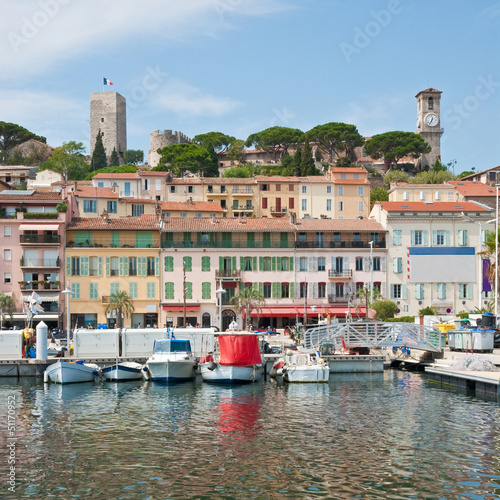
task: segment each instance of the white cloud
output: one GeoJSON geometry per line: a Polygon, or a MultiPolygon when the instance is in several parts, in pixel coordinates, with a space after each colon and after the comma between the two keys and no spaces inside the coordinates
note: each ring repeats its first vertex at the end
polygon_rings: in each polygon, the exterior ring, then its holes
{"type": "Polygon", "coordinates": [[[198,116],[210,116],[215,117],[224,115],[231,112],[242,104],[235,100],[223,97],[217,97],[210,94],[205,94],[199,89],[195,87],[177,80],[170,82],[162,88],[155,103],[164,108],[185,117],[198,116]]]}
{"type": "Polygon", "coordinates": [[[0,79],[7,80],[14,77],[37,73],[62,61],[76,58],[86,53],[118,47],[124,40],[147,39],[160,43],[165,40],[179,40],[192,35],[213,35],[214,31],[226,28],[231,19],[238,16],[263,15],[285,9],[277,0],[170,0],[122,0],[118,2],[110,0],[27,0],[23,2],[16,0],[4,0],[2,8],[0,47],[0,79]]]}

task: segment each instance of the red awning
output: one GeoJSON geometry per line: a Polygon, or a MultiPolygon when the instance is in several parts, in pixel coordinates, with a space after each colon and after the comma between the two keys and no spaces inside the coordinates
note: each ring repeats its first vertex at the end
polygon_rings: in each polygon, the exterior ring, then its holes
{"type": "MultiPolygon", "coordinates": [[[[173,306],[167,305],[163,305],[162,308],[166,311],[184,311],[184,307],[182,304],[181,306],[177,305],[173,306]]],[[[199,311],[201,306],[197,305],[191,306],[193,305],[189,306],[186,306],[186,311],[199,311]]]]}
{"type": "MultiPolygon", "coordinates": [[[[327,311],[332,319],[333,316],[340,317],[345,317],[347,311],[354,317],[365,317],[365,307],[361,307],[357,310],[353,307],[342,306],[330,307],[332,306],[316,306],[314,311],[311,306],[307,306],[307,317],[318,317],[319,314],[322,317],[326,317],[327,311]]],[[[303,318],[304,314],[304,306],[272,306],[270,307],[261,307],[259,317],[296,317],[303,318]]],[[[257,310],[254,308],[251,313],[251,317],[257,317],[257,310]]],[[[372,310],[369,310],[369,317],[372,317],[372,310]]]]}

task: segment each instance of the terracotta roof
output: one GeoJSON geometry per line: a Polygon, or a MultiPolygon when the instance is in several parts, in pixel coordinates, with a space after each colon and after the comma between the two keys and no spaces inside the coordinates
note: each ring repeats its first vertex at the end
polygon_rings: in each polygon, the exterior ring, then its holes
{"type": "Polygon", "coordinates": [[[476,172],[467,176],[466,176],[461,179],[462,181],[480,175],[487,173],[491,171],[500,171],[500,164],[499,166],[488,168],[490,169],[483,170],[479,172],[476,172]]]}
{"type": "MultiPolygon", "coordinates": [[[[20,201],[24,202],[29,201],[35,202],[50,201],[58,202],[62,200],[62,194],[55,192],[35,192],[31,194],[6,194],[2,191],[0,191],[0,201],[12,201],[16,202],[20,201]]],[[[20,193],[24,193],[21,190],[20,193]]]]}
{"type": "Polygon", "coordinates": [[[92,178],[95,179],[113,179],[117,180],[122,179],[133,179],[138,180],[139,178],[136,171],[136,173],[101,173],[97,174],[92,178]]]}
{"type": "Polygon", "coordinates": [[[114,192],[111,188],[105,187],[88,187],[86,186],[82,187],[78,186],[78,187],[74,194],[79,197],[86,198],[118,198],[118,193],[114,192]]]}
{"type": "Polygon", "coordinates": [[[327,231],[346,231],[353,232],[374,231],[378,232],[385,231],[383,227],[373,219],[299,219],[296,224],[297,230],[320,231],[318,230],[327,231]]]}
{"type": "Polygon", "coordinates": [[[223,212],[221,205],[217,202],[208,202],[194,201],[191,203],[184,202],[164,201],[160,201],[159,204],[160,208],[164,211],[170,211],[179,210],[183,211],[208,212],[223,212]]]}
{"type": "Polygon", "coordinates": [[[169,172],[165,171],[155,171],[147,170],[143,170],[139,172],[140,176],[150,176],[163,177],[167,177],[168,175],[172,175],[169,172]]]}
{"type": "Polygon", "coordinates": [[[257,183],[256,178],[204,178],[204,185],[231,185],[248,184],[252,184],[256,185],[257,183]]]}
{"type": "Polygon", "coordinates": [[[256,176],[257,183],[258,182],[271,182],[284,183],[299,182],[299,178],[294,176],[290,177],[278,176],[256,176]]]}
{"type": "Polygon", "coordinates": [[[66,228],[68,231],[75,230],[149,230],[159,230],[160,227],[157,215],[150,214],[139,217],[109,218],[106,220],[100,217],[98,218],[73,218],[72,221],[67,224],[66,228]]]}
{"type": "Polygon", "coordinates": [[[344,185],[353,184],[353,185],[360,184],[365,184],[369,185],[370,181],[367,179],[360,179],[356,180],[352,179],[335,179],[331,181],[333,182],[331,183],[344,185]]]}
{"type": "Polygon", "coordinates": [[[191,178],[176,178],[166,184],[170,185],[175,184],[177,185],[179,184],[186,185],[199,185],[203,183],[203,182],[204,181],[199,178],[195,177],[191,178]]]}
{"type": "Polygon", "coordinates": [[[330,172],[337,173],[367,173],[367,170],[363,167],[332,167],[331,169],[330,167],[330,172]]]}
{"type": "Polygon", "coordinates": [[[412,184],[405,182],[399,182],[394,184],[392,189],[399,187],[403,187],[412,189],[412,188],[416,189],[421,188],[441,188],[439,189],[454,187],[449,185],[452,183],[446,184],[447,183],[439,184],[412,184]]]}
{"type": "Polygon", "coordinates": [[[299,177],[299,182],[304,183],[315,183],[330,184],[334,182],[335,181],[330,180],[323,176],[308,176],[304,177],[299,177]]]}
{"type": "Polygon", "coordinates": [[[467,197],[472,196],[496,196],[496,191],[495,187],[489,186],[483,183],[476,181],[468,181],[458,180],[456,181],[450,181],[449,184],[455,186],[458,192],[462,195],[467,197]]]}
{"type": "Polygon", "coordinates": [[[477,212],[489,212],[492,210],[473,202],[422,202],[400,201],[384,201],[380,202],[382,209],[388,212],[392,211],[405,212],[460,212],[464,211],[477,212]]]}

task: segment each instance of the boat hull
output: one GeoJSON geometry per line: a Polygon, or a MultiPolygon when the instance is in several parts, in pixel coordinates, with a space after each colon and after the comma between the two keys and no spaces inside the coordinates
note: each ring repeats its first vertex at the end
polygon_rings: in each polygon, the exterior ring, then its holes
{"type": "Polygon", "coordinates": [[[149,360],[145,363],[149,373],[150,379],[154,381],[171,382],[177,382],[188,381],[194,379],[196,375],[195,368],[196,362],[190,359],[188,360],[178,360],[156,361],[149,360]]]}
{"type": "Polygon", "coordinates": [[[117,381],[135,380],[142,379],[142,366],[137,363],[120,363],[113,365],[109,366],[102,369],[102,373],[104,377],[108,380],[117,381]]]}
{"type": "Polygon", "coordinates": [[[283,373],[283,378],[286,382],[293,383],[327,383],[329,380],[329,367],[325,364],[321,365],[311,366],[299,366],[285,367],[282,369],[283,373]]]}
{"type": "Polygon", "coordinates": [[[94,378],[98,373],[95,367],[83,364],[59,361],[47,368],[46,372],[51,381],[60,384],[66,384],[84,382],[94,381],[94,378]]]}
{"type": "Polygon", "coordinates": [[[214,367],[209,363],[205,363],[201,365],[201,373],[204,381],[213,383],[230,384],[244,384],[259,381],[262,375],[263,370],[262,365],[256,365],[240,367],[241,366],[222,366],[218,363],[213,370],[208,367],[214,367]]]}

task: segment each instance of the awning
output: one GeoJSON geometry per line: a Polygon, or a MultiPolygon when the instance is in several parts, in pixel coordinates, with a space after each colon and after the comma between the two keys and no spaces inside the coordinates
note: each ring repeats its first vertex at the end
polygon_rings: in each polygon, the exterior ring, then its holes
{"type": "MultiPolygon", "coordinates": [[[[166,311],[184,311],[184,306],[179,306],[177,305],[173,306],[167,305],[163,305],[162,308],[166,311]]],[[[190,306],[186,306],[186,311],[191,311],[189,312],[195,311],[199,311],[201,306],[197,305],[192,305],[190,306]]]]}
{"type": "Polygon", "coordinates": [[[22,224],[19,226],[19,230],[24,231],[28,230],[30,231],[34,231],[38,230],[42,231],[56,231],[59,229],[59,225],[47,224],[22,224]]]}
{"type": "MultiPolygon", "coordinates": [[[[60,293],[44,293],[43,290],[38,291],[37,289],[36,294],[37,292],[40,297],[42,302],[57,302],[61,300],[60,297],[60,293]]],[[[23,294],[22,296],[23,300],[27,300],[31,296],[31,292],[28,294],[23,294]]]]}
{"type": "MultiPolygon", "coordinates": [[[[332,317],[344,317],[349,313],[354,317],[356,316],[365,317],[365,307],[361,307],[356,310],[354,307],[333,307],[321,305],[315,307],[315,311],[311,306],[307,306],[307,317],[326,317],[327,313],[332,317]]],[[[304,314],[304,306],[276,306],[274,307],[261,307],[259,315],[261,317],[296,317],[303,318],[304,314]]],[[[253,308],[251,313],[251,317],[257,317],[257,309],[253,308]]],[[[369,310],[369,317],[372,317],[372,310],[369,310]]]]}
{"type": "MultiPolygon", "coordinates": [[[[59,319],[59,317],[60,313],[42,313],[34,316],[34,320],[38,321],[47,319],[48,320],[54,320],[59,319]]],[[[26,320],[26,315],[23,313],[13,313],[12,315],[12,319],[15,320],[26,320]]]]}

